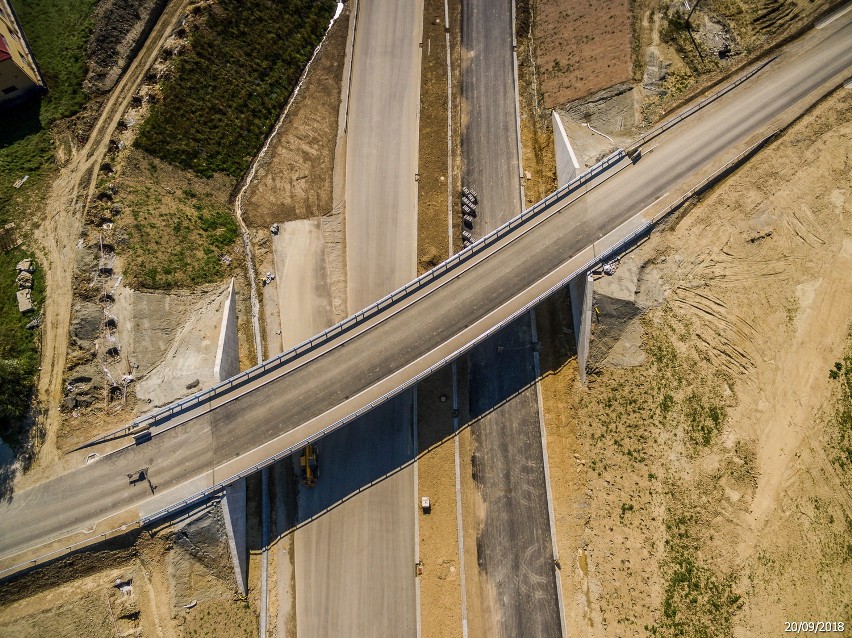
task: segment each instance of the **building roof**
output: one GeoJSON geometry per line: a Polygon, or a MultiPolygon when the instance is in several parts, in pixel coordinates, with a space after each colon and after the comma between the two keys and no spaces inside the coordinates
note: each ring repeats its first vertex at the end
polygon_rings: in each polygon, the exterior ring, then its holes
{"type": "Polygon", "coordinates": [[[12,57],[9,51],[8,46],[4,37],[0,34],[0,62],[11,58],[12,57]]]}

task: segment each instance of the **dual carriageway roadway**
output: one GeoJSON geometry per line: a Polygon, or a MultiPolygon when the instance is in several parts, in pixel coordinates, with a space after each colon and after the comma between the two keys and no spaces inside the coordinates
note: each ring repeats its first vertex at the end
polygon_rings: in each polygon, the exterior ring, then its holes
{"type": "Polygon", "coordinates": [[[620,239],[619,228],[664,195],[661,205],[689,188],[793,112],[797,112],[847,79],[852,61],[852,26],[848,15],[820,31],[812,31],[747,82],[653,140],[657,148],[634,164],[624,159],[578,192],[558,199],[524,225],[478,246],[457,264],[420,284],[296,355],[288,356],[211,395],[196,406],[156,424],[153,439],[140,446],[129,445],[47,482],[19,492],[0,505],[0,568],[8,568],[45,551],[114,527],[118,523],[149,516],[300,448],[308,440],[398,390],[461,352],[497,326],[582,269],[608,243],[620,239]],[[153,495],[146,485],[128,485],[127,473],[146,466],[157,489],[153,495]]]}

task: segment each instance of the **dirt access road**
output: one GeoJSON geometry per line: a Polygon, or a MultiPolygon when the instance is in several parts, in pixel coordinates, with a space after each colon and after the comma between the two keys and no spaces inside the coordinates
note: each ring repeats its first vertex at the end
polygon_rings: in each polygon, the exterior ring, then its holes
{"type": "Polygon", "coordinates": [[[20,482],[21,486],[43,480],[56,471],[59,458],[57,435],[60,417],[58,412],[63,392],[63,377],[68,346],[71,309],[73,298],[73,277],[76,260],[76,245],[82,229],[83,216],[94,194],[100,164],[108,149],[109,141],[148,69],[157,58],[163,45],[189,4],[189,0],[173,0],[165,8],[144,45],[108,98],[87,142],[80,149],[72,149],[70,157],[51,188],[46,204],[45,221],[36,229],[37,253],[45,272],[46,288],[42,334],[42,363],[38,386],[39,401],[44,410],[46,436],[33,468],[20,482]]]}

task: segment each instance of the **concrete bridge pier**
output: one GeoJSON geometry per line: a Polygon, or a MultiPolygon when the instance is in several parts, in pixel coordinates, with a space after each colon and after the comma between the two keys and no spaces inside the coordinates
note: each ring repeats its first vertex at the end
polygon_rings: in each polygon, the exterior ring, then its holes
{"type": "Polygon", "coordinates": [[[571,303],[573,324],[576,341],[579,379],[582,384],[586,384],[586,370],[590,340],[593,305],[593,279],[591,273],[584,273],[569,282],[569,294],[571,303]]]}
{"type": "MultiPolygon", "coordinates": [[[[593,303],[593,281],[590,273],[582,273],[569,283],[569,293],[572,309],[572,317],[576,341],[579,376],[581,383],[586,384],[586,368],[590,339],[593,303]]],[[[553,129],[558,186],[562,187],[580,174],[579,164],[565,130],[559,114],[554,110],[552,114],[552,125],[553,129]]]]}

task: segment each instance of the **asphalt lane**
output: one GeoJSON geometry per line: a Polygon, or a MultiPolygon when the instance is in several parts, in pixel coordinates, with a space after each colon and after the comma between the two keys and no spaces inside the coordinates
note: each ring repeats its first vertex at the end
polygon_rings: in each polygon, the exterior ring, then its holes
{"type": "MultiPolygon", "coordinates": [[[[470,352],[467,369],[468,398],[474,454],[472,460],[474,483],[484,506],[481,516],[471,511],[464,519],[477,529],[476,553],[480,576],[467,582],[473,587],[486,579],[479,596],[469,596],[468,600],[483,600],[483,608],[476,613],[485,636],[553,637],[562,634],[555,578],[536,387],[532,347],[530,314],[526,314],[470,352]]],[[[461,140],[463,182],[479,192],[474,237],[481,236],[509,220],[522,208],[512,36],[512,1],[464,0],[462,44],[468,63],[462,69],[462,95],[467,114],[461,140]]]]}
{"type": "Polygon", "coordinates": [[[514,73],[512,51],[512,0],[464,0],[462,7],[462,129],[461,143],[464,179],[462,183],[478,191],[479,199],[473,235],[476,239],[493,230],[501,223],[515,216],[522,207],[520,199],[520,170],[517,142],[517,125],[515,115],[514,73]]]}
{"type": "Polygon", "coordinates": [[[321,439],[317,446],[320,475],[316,488],[301,488],[298,502],[298,523],[320,515],[296,531],[295,542],[297,625],[298,634],[314,637],[371,636],[392,638],[415,635],[416,614],[414,541],[415,503],[412,469],[406,464],[414,458],[412,419],[413,403],[409,393],[402,393],[367,415],[321,439]]]}
{"type": "MultiPolygon", "coordinates": [[[[341,635],[389,637],[413,635],[416,621],[414,502],[414,470],[406,464],[414,457],[413,426],[414,394],[408,390],[352,423],[352,427],[335,431],[316,443],[321,476],[315,487],[300,486],[298,520],[304,522],[354,493],[347,501],[295,531],[297,632],[301,635],[332,638],[341,635]],[[405,468],[365,492],[355,491],[399,467],[405,468]]],[[[360,0],[356,26],[347,129],[346,179],[346,237],[348,304],[351,313],[367,306],[416,276],[418,122],[422,20],[422,1],[360,0]]]]}
{"type": "Polygon", "coordinates": [[[202,405],[188,422],[166,431],[141,446],[131,446],[47,482],[17,493],[0,505],[0,562],[19,550],[39,546],[58,536],[93,525],[98,519],[130,509],[150,511],[203,484],[213,485],[293,444],[398,386],[474,337],[466,332],[471,325],[479,332],[511,311],[504,303],[518,308],[534,297],[544,281],[607,232],[614,229],[670,190],[689,187],[695,180],[686,180],[736,144],[743,145],[756,128],[765,126],[799,99],[831,80],[841,81],[852,65],[852,25],[847,17],[811,36],[746,83],[653,141],[659,146],[636,163],[612,170],[599,185],[584,195],[582,206],[559,204],[518,233],[495,242],[461,268],[453,270],[393,307],[393,313],[368,320],[369,330],[348,332],[309,361],[294,361],[214,400],[216,406],[202,405]],[[148,463],[158,491],[156,499],[138,489],[128,489],[126,474],[148,463]]]}
{"type": "Polygon", "coordinates": [[[347,138],[346,173],[346,229],[348,284],[348,307],[354,309],[363,308],[411,279],[416,271],[416,231],[418,135],[421,42],[423,7],[423,0],[360,0],[354,47],[347,138]]]}
{"type": "Polygon", "coordinates": [[[485,505],[476,543],[477,563],[489,586],[481,587],[479,597],[488,599],[478,620],[484,636],[521,636],[548,638],[562,635],[550,530],[539,417],[536,378],[533,361],[529,313],[525,315],[472,350],[469,356],[469,395],[474,451],[472,461],[473,478],[485,505]]]}

